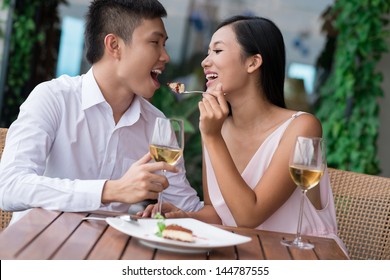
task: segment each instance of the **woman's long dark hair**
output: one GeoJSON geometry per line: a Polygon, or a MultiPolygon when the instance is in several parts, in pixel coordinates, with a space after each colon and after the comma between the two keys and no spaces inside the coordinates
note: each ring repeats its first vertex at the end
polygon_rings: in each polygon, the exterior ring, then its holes
{"type": "Polygon", "coordinates": [[[266,97],[271,103],[280,107],[285,108],[284,91],[285,67],[286,62],[285,53],[285,47],[282,34],[278,27],[270,20],[265,18],[253,16],[240,16],[242,15],[228,18],[218,25],[217,30],[224,26],[232,24],[233,30],[242,49],[244,57],[246,57],[257,54],[261,54],[263,62],[261,68],[259,80],[266,97]]]}

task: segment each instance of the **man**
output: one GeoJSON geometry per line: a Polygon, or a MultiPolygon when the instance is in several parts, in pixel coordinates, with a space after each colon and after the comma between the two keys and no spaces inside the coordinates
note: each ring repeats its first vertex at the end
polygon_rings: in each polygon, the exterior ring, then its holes
{"type": "MultiPolygon", "coordinates": [[[[90,5],[86,18],[85,40],[86,46],[86,57],[93,67],[84,75],[73,77],[65,76],[40,84],[34,89],[21,107],[19,117],[9,128],[6,145],[0,165],[0,208],[10,211],[20,211],[35,207],[66,211],[88,211],[100,209],[126,212],[137,203],[158,197],[158,193],[164,190],[164,200],[190,211],[198,210],[201,206],[198,196],[186,179],[183,159],[176,168],[162,162],[152,162],[147,148],[153,131],[155,118],[164,115],[145,99],[151,98],[160,85],[157,78],[163,71],[170,58],[165,49],[167,34],[161,18],[166,16],[166,9],[156,0],[93,0],[90,5]],[[168,179],[160,173],[163,169],[167,170],[168,179]]],[[[24,213],[15,212],[13,222],[24,213]]],[[[136,206],[132,211],[140,211],[136,206]]]]}

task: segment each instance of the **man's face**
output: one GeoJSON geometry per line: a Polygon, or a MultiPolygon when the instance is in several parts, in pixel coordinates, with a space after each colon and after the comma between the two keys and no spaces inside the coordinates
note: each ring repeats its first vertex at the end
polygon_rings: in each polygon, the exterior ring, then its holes
{"type": "Polygon", "coordinates": [[[131,92],[146,98],[151,98],[156,90],[161,86],[157,79],[158,75],[165,69],[165,64],[171,60],[165,48],[165,43],[168,37],[162,20],[158,18],[155,19],[147,20],[143,20],[141,24],[134,30],[131,41],[126,44],[122,40],[121,44],[123,45],[120,61],[118,63],[117,71],[121,85],[131,92]]]}

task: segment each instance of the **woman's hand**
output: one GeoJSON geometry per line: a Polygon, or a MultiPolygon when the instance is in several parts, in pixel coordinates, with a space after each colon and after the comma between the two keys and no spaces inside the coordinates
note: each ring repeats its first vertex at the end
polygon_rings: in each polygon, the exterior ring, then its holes
{"type": "Polygon", "coordinates": [[[200,116],[199,127],[203,137],[210,136],[220,135],[222,126],[229,113],[229,107],[227,102],[224,96],[223,88],[221,83],[219,83],[214,90],[204,93],[202,101],[200,101],[198,105],[200,112],[200,116]]]}
{"type": "MultiPolygon", "coordinates": [[[[172,204],[167,202],[163,202],[162,205],[162,214],[163,214],[165,218],[189,218],[188,214],[179,208],[178,208],[172,204]]],[[[151,204],[146,207],[144,211],[142,212],[137,213],[137,215],[143,218],[147,218],[149,217],[153,218],[156,213],[158,212],[158,208],[157,204],[151,204]]]]}

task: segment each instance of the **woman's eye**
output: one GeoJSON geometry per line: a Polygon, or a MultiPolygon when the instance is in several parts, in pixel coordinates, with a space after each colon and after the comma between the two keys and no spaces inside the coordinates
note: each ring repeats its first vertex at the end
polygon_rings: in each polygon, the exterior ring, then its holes
{"type": "Polygon", "coordinates": [[[217,54],[223,51],[221,50],[215,50],[213,51],[217,54]]]}

